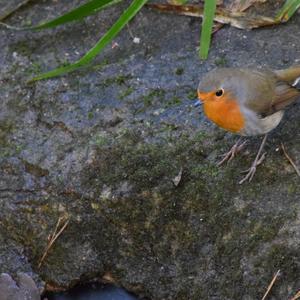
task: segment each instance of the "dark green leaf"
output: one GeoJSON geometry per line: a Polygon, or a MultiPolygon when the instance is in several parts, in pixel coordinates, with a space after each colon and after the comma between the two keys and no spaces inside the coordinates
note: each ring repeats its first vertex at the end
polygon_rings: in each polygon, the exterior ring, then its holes
{"type": "Polygon", "coordinates": [[[137,13],[143,6],[148,0],[134,0],[131,5],[127,8],[121,16],[96,44],[93,48],[88,51],[81,59],[74,63],[67,66],[61,67],[46,73],[36,76],[29,81],[34,81],[53,77],[61,75],[66,73],[71,72],[91,62],[94,57],[100,53],[100,52],[121,30],[137,13]]]}
{"type": "Polygon", "coordinates": [[[211,40],[213,22],[216,8],[216,0],[205,0],[203,17],[201,34],[200,45],[200,58],[205,59],[207,58],[211,40]]]}
{"type": "Polygon", "coordinates": [[[276,16],[276,20],[279,20],[284,22],[288,21],[297,10],[300,6],[300,0],[287,0],[276,16]]]}
{"type": "Polygon", "coordinates": [[[35,26],[27,28],[28,29],[38,30],[43,29],[50,28],[70,22],[77,20],[80,20],[101,10],[109,6],[117,3],[121,1],[122,0],[93,0],[76,8],[63,15],[48,22],[35,26]]]}

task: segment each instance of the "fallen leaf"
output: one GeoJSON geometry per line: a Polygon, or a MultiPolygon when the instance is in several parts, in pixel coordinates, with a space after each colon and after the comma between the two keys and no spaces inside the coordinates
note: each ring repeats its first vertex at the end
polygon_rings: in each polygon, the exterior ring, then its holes
{"type": "Polygon", "coordinates": [[[183,170],[183,168],[181,167],[179,172],[177,176],[172,180],[175,186],[177,187],[181,181],[183,170]]]}
{"type": "Polygon", "coordinates": [[[267,1],[265,0],[234,0],[230,5],[228,8],[230,11],[235,12],[241,12],[246,10],[254,4],[257,3],[263,3],[267,1]]]}
{"type": "MultiPolygon", "coordinates": [[[[281,22],[280,20],[269,17],[258,15],[254,16],[250,14],[243,12],[231,12],[225,9],[217,8],[214,20],[220,23],[225,24],[229,24],[234,27],[241,29],[250,29],[280,24],[281,22]]],[[[154,9],[165,12],[171,13],[175,13],[181,15],[203,18],[203,7],[198,5],[184,5],[180,6],[168,4],[149,3],[147,6],[154,9]]]]}

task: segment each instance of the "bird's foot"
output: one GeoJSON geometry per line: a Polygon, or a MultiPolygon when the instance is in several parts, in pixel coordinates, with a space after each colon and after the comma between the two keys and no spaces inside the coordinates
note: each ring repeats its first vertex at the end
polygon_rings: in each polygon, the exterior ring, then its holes
{"type": "Polygon", "coordinates": [[[240,179],[239,184],[243,184],[244,182],[248,180],[250,182],[253,178],[257,168],[264,160],[266,156],[266,152],[260,156],[255,159],[252,164],[250,168],[242,172],[243,173],[247,173],[245,177],[241,180],[240,179]]]}
{"type": "Polygon", "coordinates": [[[224,162],[228,161],[228,162],[232,160],[245,146],[247,142],[247,140],[243,142],[242,143],[240,138],[232,147],[227,153],[223,154],[223,158],[219,163],[218,161],[217,166],[221,166],[224,162]]]}
{"type": "Polygon", "coordinates": [[[249,182],[252,180],[258,166],[264,161],[266,154],[266,152],[262,154],[263,149],[267,139],[267,134],[266,134],[263,139],[261,143],[260,147],[255,159],[252,164],[250,168],[242,173],[247,173],[246,176],[239,181],[239,184],[243,184],[244,182],[248,180],[249,182]]]}

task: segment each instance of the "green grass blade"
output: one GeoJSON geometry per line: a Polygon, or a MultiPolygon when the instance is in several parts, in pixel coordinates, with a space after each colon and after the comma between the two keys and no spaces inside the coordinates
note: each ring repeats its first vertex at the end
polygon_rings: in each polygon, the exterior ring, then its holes
{"type": "Polygon", "coordinates": [[[298,0],[296,0],[289,8],[285,15],[284,20],[284,21],[288,21],[298,9],[300,6],[300,1],[298,0]]]}
{"type": "Polygon", "coordinates": [[[97,12],[100,10],[117,3],[121,1],[122,0],[92,0],[70,11],[63,15],[52,20],[48,22],[43,23],[36,26],[28,27],[24,29],[31,30],[38,30],[51,28],[70,22],[83,19],[84,18],[97,12]]]}
{"type": "Polygon", "coordinates": [[[292,17],[293,14],[297,11],[300,6],[300,0],[297,0],[293,6],[292,6],[288,12],[288,18],[292,17]]]}
{"type": "Polygon", "coordinates": [[[204,7],[204,13],[203,17],[201,34],[200,43],[200,50],[199,52],[200,58],[205,59],[207,58],[211,40],[213,21],[216,8],[216,0],[205,0],[204,7]]]}
{"type": "Polygon", "coordinates": [[[276,19],[282,21],[288,21],[297,10],[300,6],[300,0],[287,0],[276,16],[276,19]]]}
{"type": "Polygon", "coordinates": [[[47,29],[55,27],[69,22],[76,21],[80,20],[88,16],[96,13],[103,9],[104,9],[110,6],[118,3],[123,0],[93,0],[76,8],[72,10],[61,16],[49,21],[41,23],[41,24],[34,26],[25,27],[21,27],[11,26],[4,23],[0,22],[0,25],[2,25],[9,29],[21,31],[22,30],[36,30],[47,29]]]}
{"type": "Polygon", "coordinates": [[[278,20],[283,18],[283,16],[285,13],[289,8],[295,0],[286,0],[285,4],[282,7],[278,12],[275,18],[278,19],[278,20]]]}
{"type": "MultiPolygon", "coordinates": [[[[97,13],[102,10],[108,7],[119,3],[123,1],[121,0],[113,0],[109,3],[99,7],[94,10],[94,13],[97,13]]],[[[92,12],[91,16],[93,14],[92,12]]]]}
{"type": "Polygon", "coordinates": [[[29,81],[35,81],[49,78],[61,75],[75,70],[82,66],[87,64],[108,44],[122,29],[137,13],[143,6],[148,0],[134,0],[129,7],[125,10],[121,16],[96,44],[93,48],[88,51],[81,59],[74,63],[70,65],[62,67],[56,69],[43,74],[36,76],[29,81]]]}

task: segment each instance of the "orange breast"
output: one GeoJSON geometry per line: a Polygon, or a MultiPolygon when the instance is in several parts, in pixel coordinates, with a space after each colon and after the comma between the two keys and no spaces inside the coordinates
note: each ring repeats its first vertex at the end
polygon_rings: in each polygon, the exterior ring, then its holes
{"type": "Polygon", "coordinates": [[[207,117],[219,126],[229,131],[236,133],[240,132],[244,127],[245,121],[241,112],[239,106],[236,101],[226,99],[226,96],[221,99],[210,101],[204,101],[204,111],[207,117]]]}

